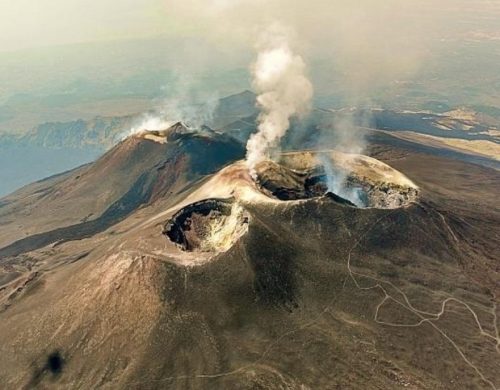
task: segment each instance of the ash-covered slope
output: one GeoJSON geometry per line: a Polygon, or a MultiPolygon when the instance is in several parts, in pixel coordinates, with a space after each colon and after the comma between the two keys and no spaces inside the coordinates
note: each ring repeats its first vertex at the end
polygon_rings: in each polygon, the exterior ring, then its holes
{"type": "Polygon", "coordinates": [[[167,129],[159,137],[157,132],[144,131],[140,134],[126,138],[94,163],[26,187],[3,199],[0,208],[0,217],[3,222],[0,227],[0,257],[14,255],[59,241],[87,237],[107,228],[124,218],[140,206],[159,198],[174,196],[187,184],[215,171],[226,164],[244,156],[243,147],[236,141],[227,136],[211,131],[193,131],[178,123],[167,129]]]}
{"type": "Polygon", "coordinates": [[[386,184],[418,185],[418,197],[398,208],[359,208],[326,195],[282,201],[263,186],[263,179],[298,188],[289,171],[310,172],[311,158],[307,153],[284,157],[281,169],[272,164],[259,167],[260,182],[253,181],[242,163],[235,163],[181,191],[175,199],[159,197],[107,230],[82,240],[69,242],[1,260],[4,269],[28,262],[31,268],[0,286],[0,382],[10,387],[179,389],[234,388],[242,389],[309,388],[422,388],[426,389],[493,388],[500,386],[498,374],[498,266],[495,254],[499,247],[498,226],[500,214],[490,196],[499,190],[496,171],[450,160],[379,148],[377,156],[396,165],[406,176],[381,163],[363,157],[356,171],[358,177],[385,177],[386,184]],[[430,170],[440,172],[440,180],[428,178],[430,170]]]}

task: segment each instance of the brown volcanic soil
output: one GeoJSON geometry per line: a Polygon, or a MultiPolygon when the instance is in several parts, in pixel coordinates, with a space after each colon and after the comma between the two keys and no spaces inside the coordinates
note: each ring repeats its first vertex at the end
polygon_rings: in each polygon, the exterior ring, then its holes
{"type": "Polygon", "coordinates": [[[370,152],[374,157],[379,158],[399,170],[406,173],[414,182],[418,184],[424,196],[431,200],[432,206],[436,211],[440,212],[451,227],[463,237],[457,237],[470,243],[474,252],[469,261],[464,261],[462,266],[466,268],[469,275],[476,275],[480,283],[490,280],[496,291],[496,296],[500,297],[500,267],[498,254],[500,246],[500,207],[495,195],[500,193],[500,171],[476,165],[426,154],[414,153],[408,150],[397,150],[384,146],[373,145],[370,152]],[[480,255],[481,261],[474,262],[476,252],[480,255]]]}
{"type": "Polygon", "coordinates": [[[291,202],[242,202],[249,219],[248,231],[227,251],[198,260],[197,254],[184,252],[162,234],[165,224],[178,210],[170,207],[207,181],[186,188],[176,200],[160,197],[154,203],[141,208],[110,229],[90,237],[0,260],[5,273],[16,278],[0,286],[0,382],[7,387],[180,389],[364,388],[369,389],[414,388],[418,389],[500,388],[498,338],[498,324],[500,212],[494,198],[500,188],[498,171],[401,149],[373,146],[371,153],[404,173],[422,189],[419,202],[393,210],[359,209],[320,198],[291,202]]]}

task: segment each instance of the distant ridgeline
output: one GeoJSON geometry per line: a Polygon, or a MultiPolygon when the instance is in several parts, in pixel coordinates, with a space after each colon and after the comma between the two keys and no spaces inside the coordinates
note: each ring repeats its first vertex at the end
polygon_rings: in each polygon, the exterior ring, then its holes
{"type": "Polygon", "coordinates": [[[105,150],[112,146],[118,140],[119,134],[129,127],[134,117],[128,116],[122,117],[97,117],[91,120],[87,121],[80,119],[68,122],[49,122],[41,124],[37,126],[27,133],[22,135],[8,135],[0,136],[0,146],[26,146],[27,145],[58,149],[59,148],[79,148],[94,147],[101,150],[105,150]]]}
{"type": "MultiPolygon", "coordinates": [[[[24,134],[19,135],[15,134],[0,135],[0,147],[23,146],[28,145],[54,149],[67,148],[96,148],[104,152],[115,144],[135,126],[139,124],[141,119],[140,115],[126,115],[128,116],[99,117],[89,120],[80,119],[66,122],[49,122],[41,124],[24,134]]],[[[213,119],[206,124],[215,128],[219,128],[234,122],[241,118],[248,117],[256,114],[255,96],[250,90],[220,99],[213,115],[213,119]]],[[[183,118],[173,118],[174,122],[183,118]]],[[[162,130],[160,129],[147,129],[151,130],[162,130]]]]}
{"type": "Polygon", "coordinates": [[[79,120],[68,122],[59,122],[45,123],[37,126],[27,133],[20,135],[11,134],[0,136],[0,197],[6,195],[27,184],[77,167],[93,161],[114,144],[121,133],[132,119],[131,117],[99,117],[89,121],[79,120]]]}
{"type": "MultiPolygon", "coordinates": [[[[300,124],[293,120],[290,135],[298,133],[311,133],[311,129],[323,128],[331,130],[346,123],[351,125],[393,132],[409,131],[447,139],[451,138],[476,141],[489,141],[499,145],[500,118],[480,111],[469,111],[453,110],[437,114],[426,111],[413,112],[382,109],[360,109],[352,108],[338,110],[314,109],[305,121],[300,124]]],[[[126,115],[128,116],[99,117],[89,120],[80,119],[67,122],[49,122],[41,124],[21,135],[13,134],[0,135],[0,148],[7,146],[34,146],[53,149],[70,148],[88,148],[105,151],[114,145],[134,127],[140,124],[141,119],[140,115],[126,115]]],[[[257,111],[255,94],[249,91],[246,91],[220,99],[211,119],[205,124],[212,128],[223,132],[245,143],[256,127],[257,111]]],[[[174,122],[186,118],[173,118],[174,122]]]]}

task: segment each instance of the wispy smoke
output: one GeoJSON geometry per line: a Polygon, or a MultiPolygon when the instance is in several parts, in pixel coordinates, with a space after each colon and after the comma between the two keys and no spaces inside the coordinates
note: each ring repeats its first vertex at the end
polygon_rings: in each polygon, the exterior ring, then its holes
{"type": "Polygon", "coordinates": [[[205,91],[190,77],[183,75],[173,81],[172,85],[164,88],[169,93],[170,97],[158,100],[156,109],[155,109],[138,117],[131,129],[123,133],[121,139],[145,130],[164,130],[178,122],[183,122],[186,126],[194,129],[198,129],[203,125],[208,125],[212,122],[214,113],[218,106],[219,98],[217,92],[205,91]]]}
{"type": "Polygon", "coordinates": [[[319,158],[324,168],[326,179],[327,190],[341,197],[350,201],[354,204],[359,207],[365,206],[365,202],[363,200],[363,190],[360,188],[347,186],[347,179],[350,172],[347,170],[342,168],[334,167],[333,163],[328,155],[320,153],[319,158]]]}
{"type": "MultiPolygon", "coordinates": [[[[352,109],[344,109],[336,112],[331,124],[331,129],[323,132],[319,140],[318,148],[331,147],[341,152],[355,154],[364,154],[367,144],[363,127],[369,127],[370,115],[368,111],[352,109]]],[[[364,206],[363,193],[363,189],[350,186],[347,180],[351,172],[348,165],[341,167],[335,166],[330,158],[327,154],[320,153],[319,158],[325,172],[328,191],[332,192],[350,201],[360,207],[364,206]]]]}
{"type": "Polygon", "coordinates": [[[155,114],[147,113],[149,114],[144,114],[135,121],[130,130],[126,131],[119,135],[118,139],[123,139],[138,133],[145,130],[163,130],[168,128],[174,124],[174,121],[170,121],[155,114]]]}
{"type": "Polygon", "coordinates": [[[289,45],[287,34],[282,27],[274,25],[265,32],[258,47],[258,56],[253,68],[253,82],[254,88],[258,94],[257,103],[261,110],[258,120],[258,131],[251,136],[247,144],[247,162],[251,175],[255,178],[256,174],[255,169],[258,163],[268,158],[271,149],[277,146],[280,140],[289,128],[291,116],[304,114],[309,109],[313,93],[313,88],[305,73],[306,65],[301,57],[293,53],[289,45]]]}
{"type": "Polygon", "coordinates": [[[367,142],[363,128],[370,128],[371,116],[370,111],[356,108],[346,109],[336,111],[331,125],[332,127],[332,131],[324,132],[322,141],[324,142],[329,137],[334,144],[337,150],[348,153],[362,154],[366,150],[367,142]]]}

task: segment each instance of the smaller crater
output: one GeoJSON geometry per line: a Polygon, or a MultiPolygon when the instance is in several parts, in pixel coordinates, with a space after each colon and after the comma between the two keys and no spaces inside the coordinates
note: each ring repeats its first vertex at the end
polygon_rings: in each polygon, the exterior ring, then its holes
{"type": "Polygon", "coordinates": [[[163,233],[168,239],[176,244],[181,250],[191,252],[205,252],[218,253],[227,251],[237,242],[239,238],[247,232],[250,217],[247,211],[233,199],[209,199],[194,203],[185,207],[175,214],[170,221],[165,224],[163,233]]]}

